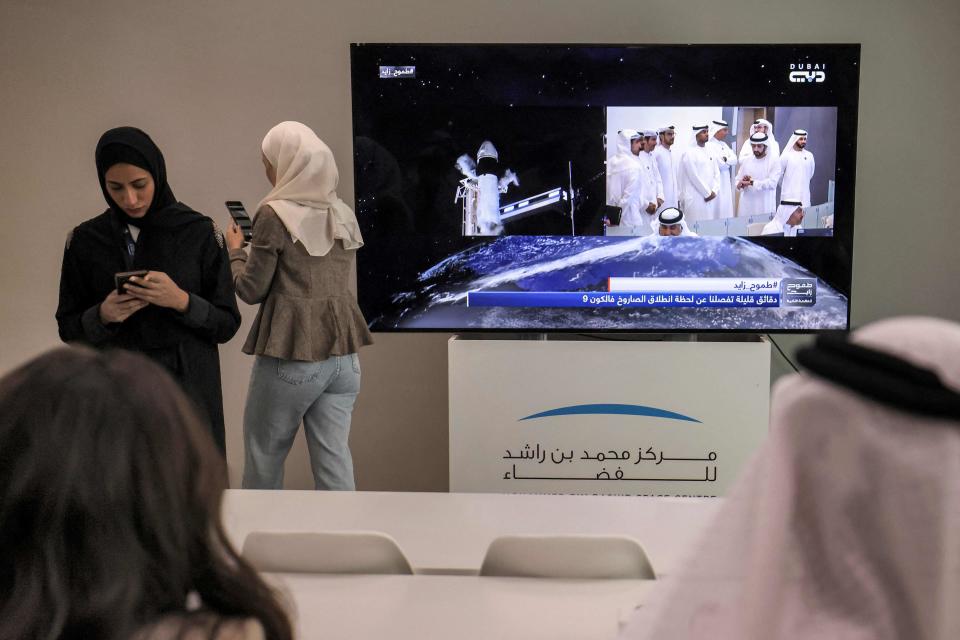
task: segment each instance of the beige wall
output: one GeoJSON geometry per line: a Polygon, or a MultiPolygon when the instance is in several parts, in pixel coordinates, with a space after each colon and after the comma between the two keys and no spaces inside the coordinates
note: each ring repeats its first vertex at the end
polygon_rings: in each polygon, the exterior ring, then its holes
{"type": "MultiPolygon", "coordinates": [[[[5,302],[0,308],[0,372],[57,342],[54,314],[63,240],[68,229],[104,209],[94,170],[92,150],[102,130],[127,123],[146,129],[164,150],[177,197],[224,222],[223,199],[238,198],[252,206],[266,190],[257,145],[268,128],[282,119],[299,119],[313,127],[340,159],[342,198],[353,201],[348,46],[351,41],[441,42],[524,41],[567,42],[863,42],[853,319],[856,324],[891,314],[918,313],[960,318],[960,255],[956,222],[956,120],[960,71],[960,4],[954,1],[861,3],[817,0],[784,4],[746,0],[620,1],[522,0],[373,2],[369,0],[185,1],[120,3],[85,0],[0,0],[0,198],[3,250],[0,254],[0,280],[5,302]]],[[[364,385],[354,417],[353,445],[360,489],[446,490],[446,335],[379,335],[377,344],[363,351],[364,385]]],[[[239,425],[251,359],[238,352],[254,311],[247,306],[239,336],[222,348],[231,472],[235,480],[240,468],[239,425]]],[[[302,443],[290,459],[288,486],[309,486],[302,443]]]]}

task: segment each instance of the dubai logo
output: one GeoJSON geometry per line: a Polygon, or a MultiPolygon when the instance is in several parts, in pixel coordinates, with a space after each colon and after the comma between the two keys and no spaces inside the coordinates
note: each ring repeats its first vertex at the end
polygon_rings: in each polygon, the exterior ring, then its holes
{"type": "Polygon", "coordinates": [[[790,64],[789,80],[793,83],[821,83],[825,81],[826,77],[825,69],[827,64],[795,63],[790,64]]]}

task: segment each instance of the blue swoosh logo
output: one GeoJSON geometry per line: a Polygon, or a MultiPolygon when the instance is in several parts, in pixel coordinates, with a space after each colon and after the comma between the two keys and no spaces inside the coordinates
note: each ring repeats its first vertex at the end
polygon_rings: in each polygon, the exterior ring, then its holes
{"type": "Polygon", "coordinates": [[[520,419],[520,421],[556,416],[579,415],[621,415],[651,417],[700,423],[701,421],[688,416],[658,408],[639,405],[617,404],[586,404],[558,408],[534,414],[520,419]]]}

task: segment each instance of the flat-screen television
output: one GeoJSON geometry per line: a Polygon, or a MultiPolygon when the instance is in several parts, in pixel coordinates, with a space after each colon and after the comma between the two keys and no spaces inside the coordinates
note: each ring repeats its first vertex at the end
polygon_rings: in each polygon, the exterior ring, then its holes
{"type": "Polygon", "coordinates": [[[750,45],[418,44],[352,44],[351,50],[356,211],[365,242],[358,258],[358,290],[361,307],[373,331],[526,332],[814,332],[849,328],[860,47],[856,44],[750,45]]]}

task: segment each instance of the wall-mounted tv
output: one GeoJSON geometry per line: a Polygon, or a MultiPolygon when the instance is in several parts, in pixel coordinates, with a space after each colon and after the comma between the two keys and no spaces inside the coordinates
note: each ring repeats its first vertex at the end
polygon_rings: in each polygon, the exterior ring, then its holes
{"type": "Polygon", "coordinates": [[[857,44],[751,45],[402,44],[352,44],[351,50],[356,211],[366,243],[358,257],[358,287],[361,307],[374,331],[655,332],[810,332],[849,328],[860,48],[857,44]]]}

